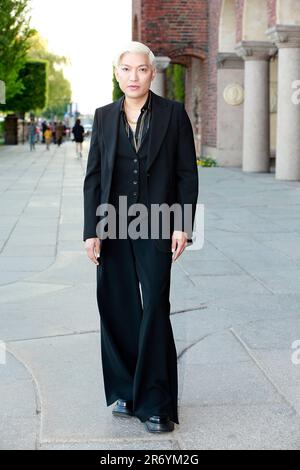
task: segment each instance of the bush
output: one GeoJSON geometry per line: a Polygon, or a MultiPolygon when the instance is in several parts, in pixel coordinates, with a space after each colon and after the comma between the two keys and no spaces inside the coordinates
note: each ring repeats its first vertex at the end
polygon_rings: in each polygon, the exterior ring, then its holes
{"type": "Polygon", "coordinates": [[[213,167],[217,166],[217,164],[216,160],[210,157],[200,156],[201,157],[197,158],[197,164],[204,167],[213,167]]]}
{"type": "Polygon", "coordinates": [[[185,67],[179,64],[170,64],[166,70],[166,96],[167,98],[181,102],[184,102],[185,98],[185,67]]]}

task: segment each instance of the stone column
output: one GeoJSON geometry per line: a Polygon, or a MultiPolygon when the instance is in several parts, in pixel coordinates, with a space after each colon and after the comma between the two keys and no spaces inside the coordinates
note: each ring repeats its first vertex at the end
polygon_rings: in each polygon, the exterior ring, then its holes
{"type": "Polygon", "coordinates": [[[235,49],[238,55],[244,59],[245,63],[245,69],[244,86],[245,90],[244,113],[243,140],[243,171],[252,172],[268,172],[270,169],[270,133],[269,86],[269,59],[276,51],[276,47],[273,46],[271,42],[255,41],[242,41],[236,45],[235,49]]]}
{"type": "Polygon", "coordinates": [[[157,72],[156,76],[152,82],[150,87],[153,92],[159,95],[164,97],[165,95],[165,71],[169,64],[171,60],[170,58],[166,57],[162,57],[158,56],[155,61],[156,65],[157,72]]]}
{"type": "Polygon", "coordinates": [[[290,25],[277,25],[267,30],[267,34],[270,38],[277,46],[279,50],[278,55],[278,94],[277,119],[276,169],[275,178],[281,180],[300,180],[300,96],[299,92],[300,82],[300,26],[290,25]]]}

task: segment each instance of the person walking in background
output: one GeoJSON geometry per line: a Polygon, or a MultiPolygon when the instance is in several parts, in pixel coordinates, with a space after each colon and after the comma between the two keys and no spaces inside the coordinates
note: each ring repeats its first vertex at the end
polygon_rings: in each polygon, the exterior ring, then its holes
{"type": "Polygon", "coordinates": [[[55,131],[56,137],[56,141],[59,147],[62,143],[64,132],[64,127],[61,121],[57,124],[55,131]]]}
{"type": "Polygon", "coordinates": [[[36,143],[40,143],[41,131],[39,124],[38,122],[36,125],[36,143]]]}
{"type": "Polygon", "coordinates": [[[30,147],[30,151],[35,150],[36,137],[37,129],[35,122],[33,118],[32,117],[28,126],[28,136],[30,147]]]}
{"type": "Polygon", "coordinates": [[[56,121],[53,121],[51,125],[52,135],[52,139],[54,144],[58,143],[57,142],[56,137],[56,128],[57,124],[56,121]]]}
{"type": "Polygon", "coordinates": [[[48,150],[50,149],[50,145],[52,140],[52,130],[48,127],[47,127],[44,132],[44,136],[46,144],[46,149],[48,150]]]}
{"type": "Polygon", "coordinates": [[[77,157],[82,158],[82,144],[84,139],[84,135],[85,131],[83,125],[82,127],[80,119],[77,119],[74,126],[73,125],[72,131],[76,145],[76,151],[77,157]]]}
{"type": "Polygon", "coordinates": [[[48,127],[46,122],[45,119],[42,123],[42,143],[45,143],[46,139],[45,138],[45,132],[48,127]]]}

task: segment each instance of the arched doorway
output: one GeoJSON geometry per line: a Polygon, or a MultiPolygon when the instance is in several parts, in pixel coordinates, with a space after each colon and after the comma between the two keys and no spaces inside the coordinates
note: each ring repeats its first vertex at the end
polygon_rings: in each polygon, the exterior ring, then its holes
{"type": "Polygon", "coordinates": [[[218,58],[217,63],[218,67],[217,74],[217,162],[222,166],[240,166],[242,161],[243,125],[243,98],[244,64],[242,59],[237,56],[235,50],[237,29],[235,0],[223,0],[220,13],[219,25],[218,58]]]}
{"type": "Polygon", "coordinates": [[[205,57],[205,53],[203,51],[193,47],[182,47],[184,48],[179,48],[168,51],[168,55],[171,59],[171,64],[179,64],[185,67],[185,106],[191,120],[194,132],[196,152],[197,156],[201,156],[202,138],[202,123],[201,116],[205,116],[202,107],[204,84],[203,61],[205,57]]]}

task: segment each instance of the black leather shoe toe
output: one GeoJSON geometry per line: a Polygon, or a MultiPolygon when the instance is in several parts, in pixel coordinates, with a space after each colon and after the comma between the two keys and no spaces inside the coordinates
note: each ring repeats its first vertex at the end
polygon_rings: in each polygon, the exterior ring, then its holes
{"type": "Polygon", "coordinates": [[[146,431],[154,433],[170,432],[174,430],[174,424],[170,419],[168,416],[150,416],[145,422],[146,431]]]}
{"type": "Polygon", "coordinates": [[[118,399],[112,411],[112,413],[114,416],[125,417],[130,417],[134,415],[132,409],[132,402],[127,400],[119,399],[118,399]]]}

